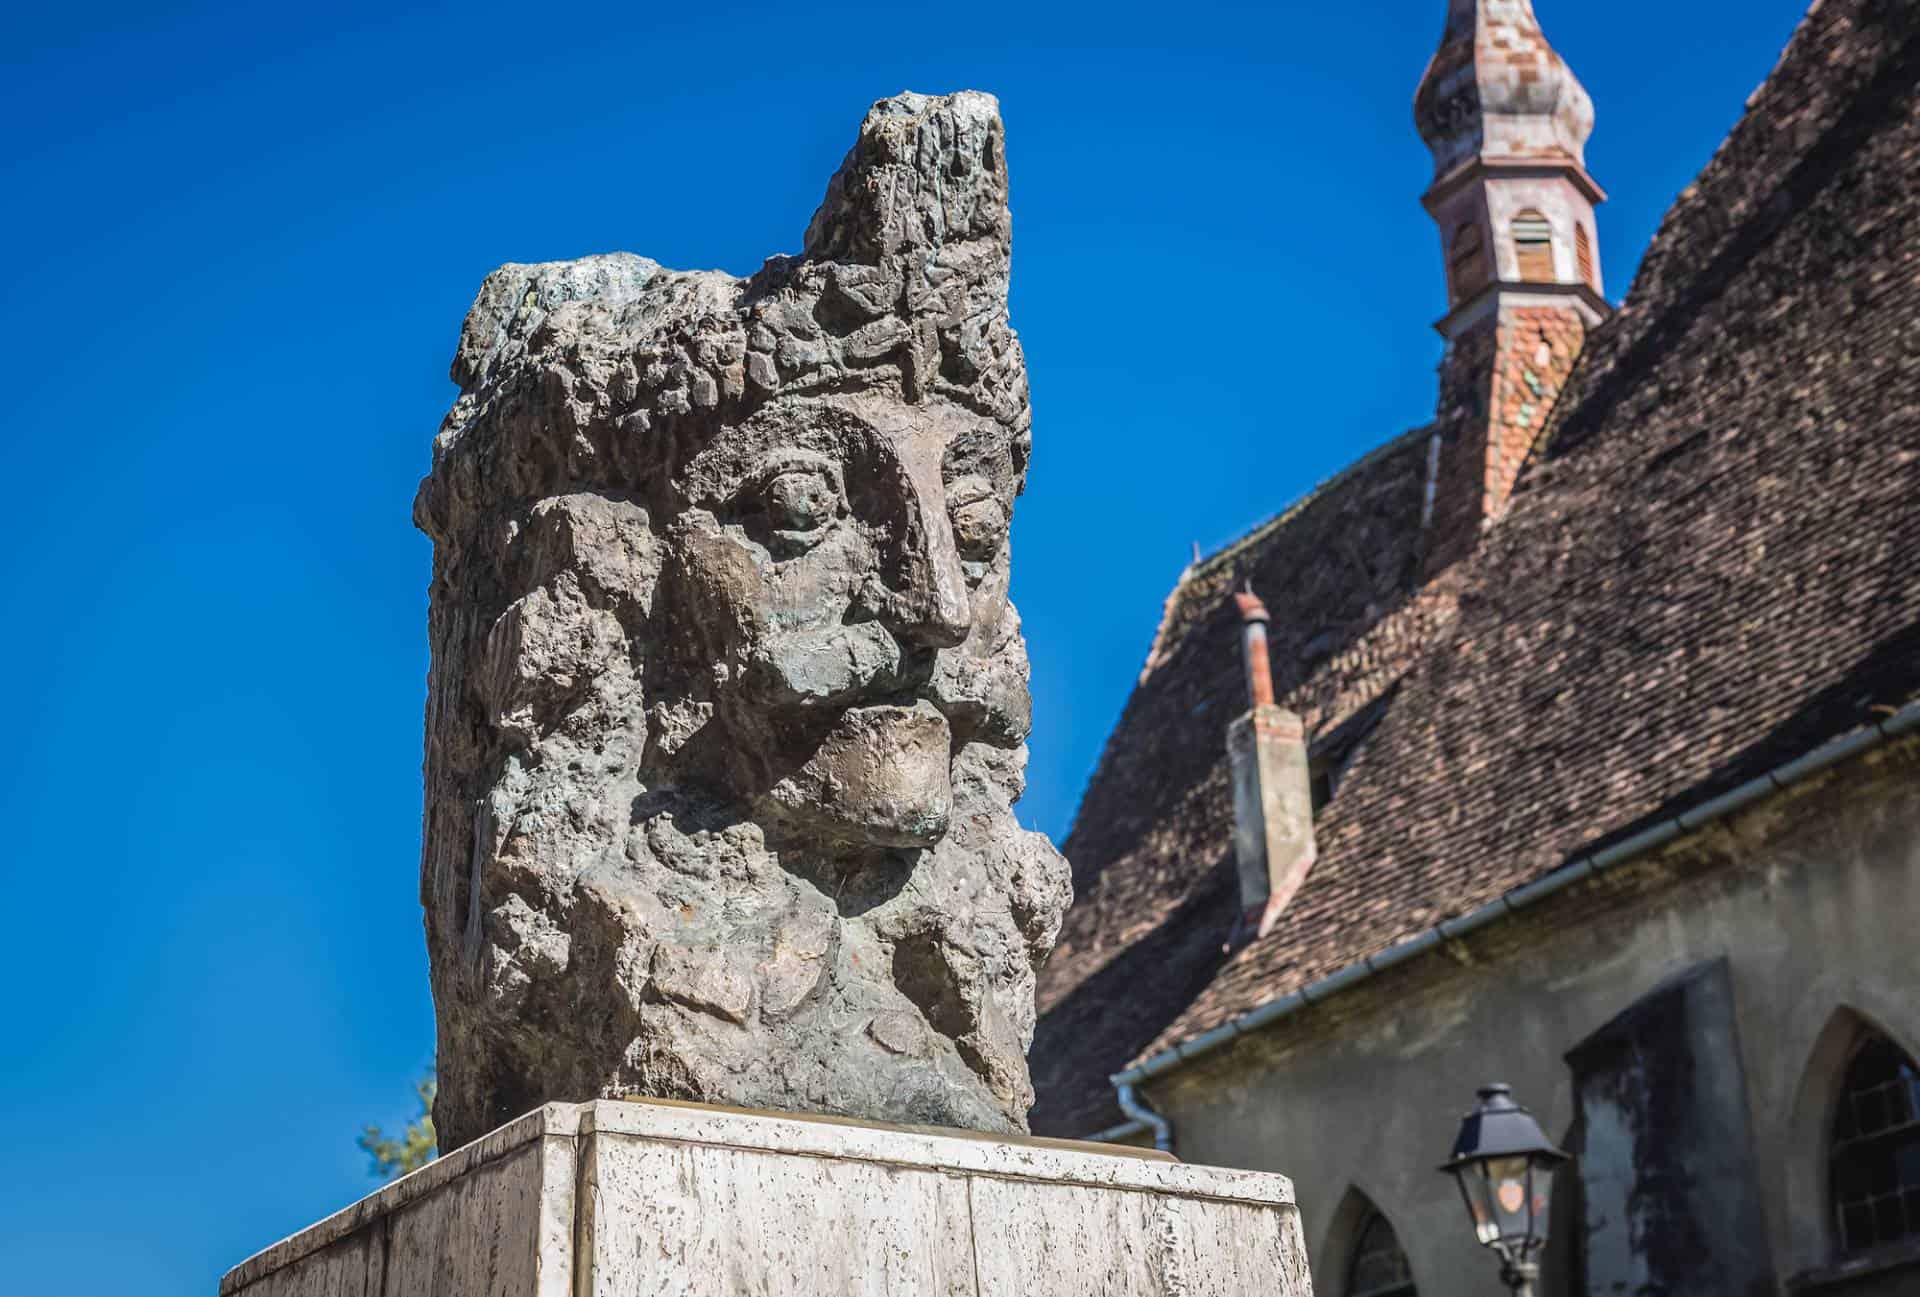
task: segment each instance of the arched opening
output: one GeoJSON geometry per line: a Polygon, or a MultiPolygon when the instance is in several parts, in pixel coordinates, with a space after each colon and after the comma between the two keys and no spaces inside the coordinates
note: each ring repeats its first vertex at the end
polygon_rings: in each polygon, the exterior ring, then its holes
{"type": "Polygon", "coordinates": [[[1575,226],[1576,259],[1580,281],[1590,287],[1598,289],[1595,275],[1592,242],[1588,229],[1583,223],[1575,226]]]}
{"type": "Polygon", "coordinates": [[[1865,1252],[1887,1244],[1920,1237],[1920,1066],[1883,1034],[1863,1031],[1847,1064],[1833,1116],[1828,1151],[1829,1195],[1837,1249],[1843,1256],[1865,1252]]]}
{"type": "Polygon", "coordinates": [[[1491,278],[1484,240],[1479,224],[1469,223],[1459,227],[1455,232],[1449,249],[1449,277],[1452,302],[1457,305],[1471,297],[1485,287],[1491,278]]]}
{"type": "Polygon", "coordinates": [[[1525,282],[1552,282],[1556,280],[1551,225],[1541,212],[1530,209],[1514,217],[1511,226],[1519,280],[1525,282]]]}
{"type": "Polygon", "coordinates": [[[1416,1289],[1408,1260],[1389,1221],[1376,1209],[1370,1208],[1357,1233],[1348,1264],[1345,1297],[1416,1297],[1416,1289]]]}

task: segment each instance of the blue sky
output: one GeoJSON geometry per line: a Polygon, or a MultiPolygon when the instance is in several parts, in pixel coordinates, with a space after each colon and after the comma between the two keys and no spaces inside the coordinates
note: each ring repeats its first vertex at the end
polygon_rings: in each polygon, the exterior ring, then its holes
{"type": "MultiPolygon", "coordinates": [[[[492,266],[626,248],[675,266],[748,271],[798,239],[868,103],[899,89],[995,91],[1008,123],[1016,233],[1014,313],[1031,365],[1037,454],[1015,527],[1015,591],[1030,637],[1037,715],[1024,820],[1059,837],[1144,656],[1166,592],[1192,551],[1221,545],[1432,409],[1442,283],[1436,235],[1416,201],[1429,168],[1409,99],[1442,24],[1444,0],[1217,5],[990,3],[950,5],[400,7],[17,7],[0,22],[0,221],[15,267],[0,283],[0,365],[12,524],[0,557],[5,746],[0,747],[6,1042],[0,1046],[0,1294],[211,1296],[222,1269],[374,1187],[352,1138],[363,1121],[399,1122],[433,1039],[416,889],[428,543],[410,527],[409,503],[452,388],[445,377],[463,310],[492,266]]],[[[1803,0],[1537,0],[1543,23],[1599,104],[1590,169],[1613,194],[1598,227],[1616,299],[1668,204],[1711,154],[1799,19],[1803,0]]]]}

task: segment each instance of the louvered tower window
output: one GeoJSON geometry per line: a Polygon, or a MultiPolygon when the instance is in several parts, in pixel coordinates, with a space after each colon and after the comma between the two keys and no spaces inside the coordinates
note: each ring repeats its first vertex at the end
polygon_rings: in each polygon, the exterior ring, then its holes
{"type": "Polygon", "coordinates": [[[1376,1210],[1369,1213],[1357,1238],[1349,1270],[1345,1297],[1417,1297],[1409,1263],[1388,1220],[1376,1210]]]}
{"type": "Polygon", "coordinates": [[[1511,225],[1515,249],[1519,280],[1526,282],[1555,282],[1555,274],[1551,225],[1539,211],[1528,210],[1515,217],[1511,225]]]}
{"type": "Polygon", "coordinates": [[[1591,238],[1585,224],[1579,224],[1575,229],[1576,257],[1579,277],[1581,282],[1597,290],[1591,238]]]}
{"type": "Polygon", "coordinates": [[[1461,226],[1455,231],[1449,254],[1449,272],[1453,303],[1457,304],[1473,296],[1490,281],[1490,275],[1485,246],[1480,228],[1477,224],[1470,223],[1461,226]]]}
{"type": "Polygon", "coordinates": [[[1830,1190],[1840,1252],[1857,1253],[1892,1242],[1920,1237],[1920,1066],[1884,1036],[1871,1035],[1857,1049],[1847,1069],[1834,1122],[1830,1156],[1830,1190]]]}

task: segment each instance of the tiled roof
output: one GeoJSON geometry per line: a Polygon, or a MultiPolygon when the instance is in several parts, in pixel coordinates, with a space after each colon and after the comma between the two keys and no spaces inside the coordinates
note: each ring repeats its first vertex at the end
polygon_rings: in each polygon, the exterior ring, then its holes
{"type": "Polygon", "coordinates": [[[1416,584],[1426,436],[1408,433],[1183,579],[1065,845],[1079,895],[1041,984],[1042,1023],[1033,1050],[1037,1132],[1080,1135],[1117,1120],[1105,1076],[1552,870],[1576,852],[1730,787],[1920,689],[1920,25],[1916,0],[1825,0],[1814,7],[1741,123],[1666,218],[1623,310],[1592,335],[1505,518],[1435,584],[1416,584]],[[1224,960],[1234,906],[1224,727],[1245,706],[1230,592],[1247,577],[1272,608],[1276,685],[1319,735],[1351,757],[1317,823],[1321,858],[1276,931],[1224,960]]]}

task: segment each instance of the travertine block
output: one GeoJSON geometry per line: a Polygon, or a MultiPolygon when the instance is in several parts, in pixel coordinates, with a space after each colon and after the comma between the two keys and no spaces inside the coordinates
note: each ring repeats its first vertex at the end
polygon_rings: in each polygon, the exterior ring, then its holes
{"type": "Polygon", "coordinates": [[[1123,1297],[1309,1297],[1308,1271],[1290,1184],[1283,1176],[1184,1165],[1158,1154],[1047,1140],[995,1137],[656,1101],[549,1104],[243,1263],[223,1279],[221,1297],[627,1297],[754,1294],[758,1297],[982,1297],[993,1294],[1123,1297]]]}

